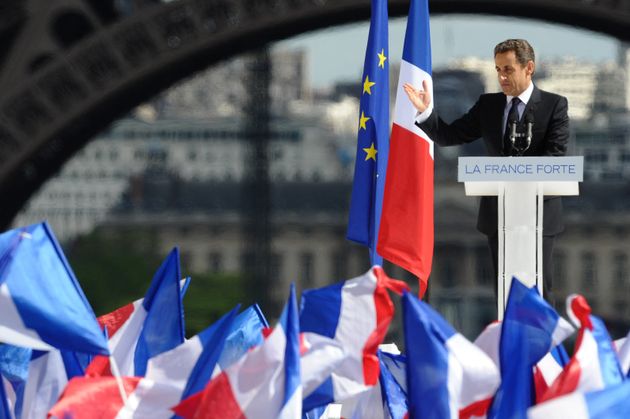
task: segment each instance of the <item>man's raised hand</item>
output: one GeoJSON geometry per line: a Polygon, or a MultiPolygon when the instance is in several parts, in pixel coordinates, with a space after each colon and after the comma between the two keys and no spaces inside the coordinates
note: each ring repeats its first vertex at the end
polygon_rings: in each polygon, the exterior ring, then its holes
{"type": "Polygon", "coordinates": [[[415,89],[411,84],[405,83],[403,87],[407,95],[415,108],[421,113],[425,111],[429,106],[431,102],[431,95],[427,81],[423,79],[422,85],[422,89],[415,89]]]}

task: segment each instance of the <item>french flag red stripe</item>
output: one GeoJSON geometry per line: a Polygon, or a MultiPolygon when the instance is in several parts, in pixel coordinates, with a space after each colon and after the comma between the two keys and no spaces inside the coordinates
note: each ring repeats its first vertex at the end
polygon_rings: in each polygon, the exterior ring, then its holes
{"type": "Polygon", "coordinates": [[[387,177],[380,230],[378,251],[382,256],[409,271],[419,278],[420,296],[424,296],[432,264],[434,232],[433,195],[434,195],[433,180],[434,163],[431,157],[430,142],[416,134],[394,123],[392,129],[387,177]]]}
{"type": "Polygon", "coordinates": [[[245,418],[244,414],[241,410],[232,390],[227,373],[222,373],[211,381],[203,391],[198,393],[183,401],[178,405],[172,409],[176,414],[186,419],[235,418],[233,419],[245,418]]]}
{"type": "MultiPolygon", "coordinates": [[[[123,401],[115,377],[81,377],[72,379],[68,384],[58,403],[49,411],[49,416],[60,418],[70,417],[74,419],[113,418],[119,413],[123,406],[123,401]]],[[[128,396],[134,391],[141,379],[140,377],[122,377],[123,387],[128,396]]]]}

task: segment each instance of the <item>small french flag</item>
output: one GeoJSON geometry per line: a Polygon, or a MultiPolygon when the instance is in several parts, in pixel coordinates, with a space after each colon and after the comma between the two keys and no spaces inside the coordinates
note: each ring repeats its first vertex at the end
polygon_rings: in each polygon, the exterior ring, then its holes
{"type": "Polygon", "coordinates": [[[107,342],[101,332],[92,309],[78,283],[61,249],[48,224],[44,222],[8,231],[0,235],[0,334],[3,342],[34,349],[49,350],[55,348],[91,354],[109,355],[107,342]]]}
{"type": "Polygon", "coordinates": [[[334,340],[341,345],[346,354],[346,358],[325,382],[310,395],[305,394],[304,407],[306,411],[338,401],[342,401],[362,392],[377,384],[379,373],[379,361],[377,355],[378,345],[382,343],[394,314],[394,306],[386,290],[391,289],[399,293],[408,288],[406,284],[388,277],[380,266],[375,266],[361,276],[323,288],[307,290],[302,293],[300,318],[301,331],[306,334],[317,334],[334,340]]]}
{"type": "Polygon", "coordinates": [[[462,416],[470,417],[464,413],[471,410],[471,406],[488,405],[500,382],[499,372],[493,361],[480,349],[454,330],[443,318],[428,305],[409,293],[403,295],[404,332],[407,351],[407,381],[409,405],[409,411],[412,417],[436,417],[457,419],[462,416]]]}
{"type": "Polygon", "coordinates": [[[302,386],[300,380],[300,355],[299,322],[294,284],[292,285],[290,297],[282,314],[278,325],[263,343],[213,379],[204,390],[192,396],[173,408],[176,414],[185,418],[282,418],[300,418],[302,410],[302,386]]]}

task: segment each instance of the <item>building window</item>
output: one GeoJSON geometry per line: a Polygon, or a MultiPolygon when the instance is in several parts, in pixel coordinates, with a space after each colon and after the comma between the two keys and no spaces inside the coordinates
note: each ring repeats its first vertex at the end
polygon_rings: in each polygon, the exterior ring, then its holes
{"type": "Polygon", "coordinates": [[[218,252],[211,252],[209,255],[209,264],[210,272],[215,273],[222,272],[223,268],[222,264],[223,260],[222,259],[222,255],[218,252]]]}
{"type": "Polygon", "coordinates": [[[313,288],[315,284],[314,281],[314,257],[312,253],[308,252],[305,252],[300,255],[301,279],[303,288],[313,288]]]}
{"type": "Polygon", "coordinates": [[[492,265],[492,259],[489,248],[486,246],[482,246],[475,249],[475,275],[477,284],[485,286],[491,286],[497,279],[495,276],[494,269],[492,265]]]}
{"type": "Polygon", "coordinates": [[[283,279],[282,278],[282,255],[275,253],[271,254],[270,275],[272,281],[283,279]]]}
{"type": "Polygon", "coordinates": [[[596,261],[595,254],[589,251],[589,252],[583,252],[581,261],[582,265],[582,293],[592,293],[594,290],[597,278],[596,277],[596,261]]]}
{"type": "Polygon", "coordinates": [[[556,251],[553,257],[552,268],[553,266],[552,278],[553,282],[557,289],[564,290],[567,285],[567,257],[565,251],[556,251]]]}
{"type": "Polygon", "coordinates": [[[614,284],[614,289],[620,290],[625,289],[627,285],[628,275],[628,258],[626,254],[622,252],[618,252],[613,255],[612,283],[614,284]]]}
{"type": "Polygon", "coordinates": [[[346,253],[342,251],[337,251],[333,253],[331,260],[332,262],[332,270],[334,277],[333,279],[336,281],[341,281],[347,279],[347,263],[348,257],[346,253]]]}

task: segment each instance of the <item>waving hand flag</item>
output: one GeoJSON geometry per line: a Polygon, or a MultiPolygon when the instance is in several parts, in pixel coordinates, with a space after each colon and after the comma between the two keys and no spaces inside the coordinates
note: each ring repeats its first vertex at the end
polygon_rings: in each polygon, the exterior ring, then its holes
{"type": "Polygon", "coordinates": [[[59,245],[47,223],[40,223],[6,232],[0,235],[0,340],[11,344],[45,350],[56,348],[92,354],[109,354],[106,340],[101,332],[92,309],[84,295],[59,245]]]}
{"type": "Polygon", "coordinates": [[[603,321],[599,318],[590,314],[591,310],[584,296],[574,294],[567,297],[567,311],[571,317],[580,327],[573,356],[560,374],[544,394],[541,399],[542,402],[577,391],[586,392],[597,390],[616,385],[624,381],[624,377],[615,351],[603,321]]]}
{"type": "Polygon", "coordinates": [[[425,80],[431,89],[431,56],[428,0],[411,0],[397,90],[394,118],[390,142],[390,151],[377,250],[381,256],[411,272],[418,277],[420,288],[420,296],[424,295],[431,270],[434,240],[434,219],[433,212],[434,144],[427,134],[414,124],[416,111],[403,90],[403,84],[408,83],[420,87],[425,80]]]}
{"type": "Polygon", "coordinates": [[[472,406],[490,399],[499,385],[499,373],[493,361],[480,349],[454,330],[443,318],[428,305],[407,292],[403,297],[404,330],[407,353],[407,381],[409,405],[409,411],[412,417],[459,418],[472,406]]]}
{"type": "MultiPolygon", "coordinates": [[[[102,326],[107,328],[113,355],[120,369],[121,374],[125,376],[144,376],[148,359],[177,346],[184,341],[184,332],[183,309],[181,300],[180,269],[178,248],[174,248],[163,262],[153,278],[150,286],[144,298],[131,303],[103,316],[98,319],[102,326]]],[[[96,357],[88,367],[85,372],[90,375],[110,375],[109,360],[103,357],[96,357]]]]}
{"type": "Polygon", "coordinates": [[[487,418],[524,418],[529,407],[534,404],[533,379],[533,368],[551,349],[559,344],[573,332],[573,327],[561,317],[556,312],[539,294],[536,287],[529,289],[514,277],[511,285],[505,315],[502,324],[499,353],[500,357],[500,368],[502,380],[487,418]]]}
{"type": "Polygon", "coordinates": [[[379,372],[379,361],[377,355],[378,345],[382,343],[394,313],[394,307],[386,289],[395,289],[398,293],[407,288],[405,284],[387,277],[382,268],[376,265],[363,275],[340,283],[317,289],[302,292],[300,320],[301,332],[317,334],[336,340],[346,352],[346,359],[336,369],[329,379],[304,399],[304,407],[306,411],[337,401],[342,401],[366,390],[377,383],[379,372]]]}
{"type": "Polygon", "coordinates": [[[388,46],[388,21],[387,0],[372,0],[371,22],[363,72],[357,149],[353,187],[347,235],[348,239],[369,246],[371,265],[382,265],[382,259],[376,251],[389,149],[389,77],[388,46]]]}

